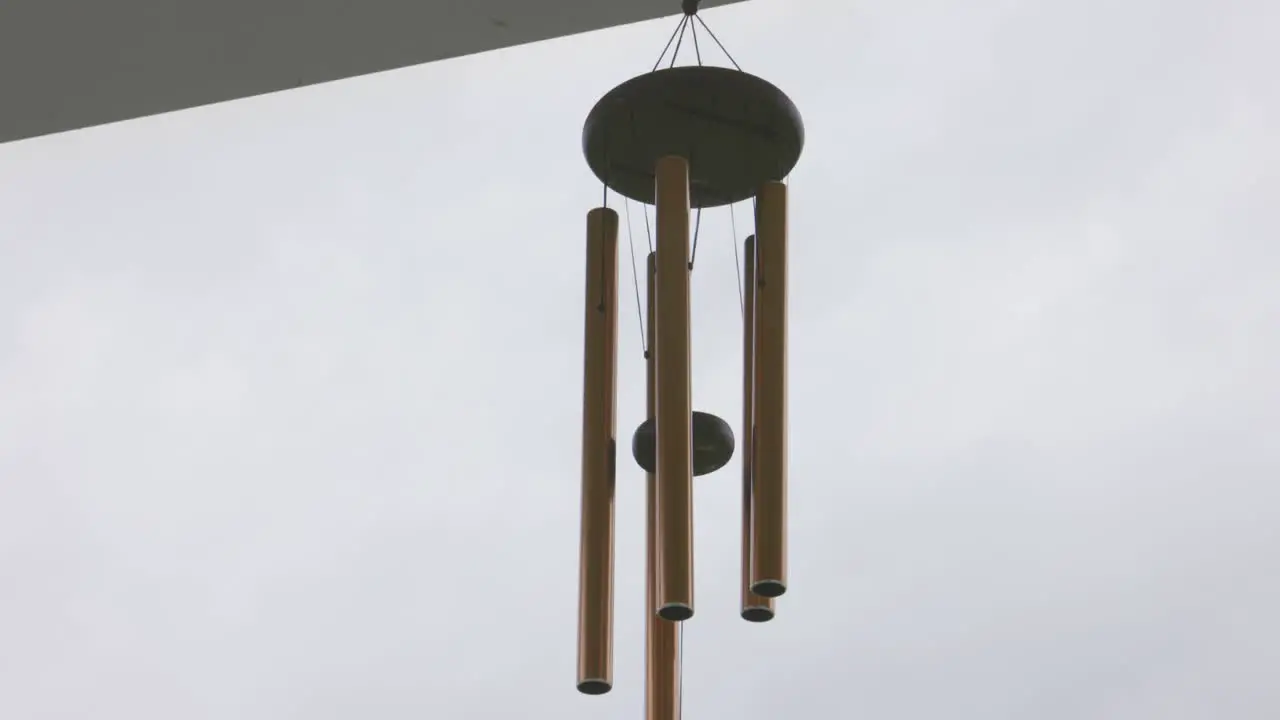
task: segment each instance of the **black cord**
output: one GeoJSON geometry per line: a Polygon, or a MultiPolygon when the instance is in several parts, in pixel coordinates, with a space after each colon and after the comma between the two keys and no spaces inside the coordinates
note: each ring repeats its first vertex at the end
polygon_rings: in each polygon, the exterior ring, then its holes
{"type": "MultiPolygon", "coordinates": [[[[602,246],[600,273],[600,297],[597,309],[600,313],[605,311],[605,305],[606,267],[607,263],[603,251],[602,246]]],[[[607,236],[607,231],[606,216],[602,216],[601,221],[601,230],[600,243],[604,246],[607,236]]],[[[608,187],[607,182],[602,184],[602,208],[607,210],[608,187]]]]}
{"type": "Polygon", "coordinates": [[[698,66],[703,66],[697,34],[697,26],[690,23],[691,32],[698,66]]]}
{"type": "Polygon", "coordinates": [[[647,207],[641,205],[644,212],[645,226],[649,252],[653,254],[654,249],[652,233],[650,227],[649,217],[647,211],[647,207]]]}
{"type": "Polygon", "coordinates": [[[661,64],[663,59],[670,48],[676,37],[688,20],[688,14],[687,16],[682,17],[676,28],[671,35],[667,43],[659,57],[652,68],[651,72],[656,71],[661,64]]]}
{"type": "Polygon", "coordinates": [[[633,273],[633,284],[635,292],[636,306],[642,350],[646,358],[648,354],[645,322],[641,306],[641,302],[638,284],[638,274],[632,230],[632,223],[629,208],[629,199],[624,198],[624,204],[628,233],[627,232],[633,273]]]}
{"type": "Polygon", "coordinates": [[[691,254],[688,264],[688,268],[691,272],[694,266],[694,262],[696,259],[696,253],[698,245],[698,241],[701,221],[702,210],[700,207],[697,209],[691,254]]]}
{"type": "Polygon", "coordinates": [[[758,227],[758,198],[753,196],[752,200],[753,208],[753,231],[756,237],[756,241],[754,245],[755,277],[757,287],[764,286],[765,282],[764,268],[761,261],[761,254],[760,249],[761,245],[758,227]]]}
{"type": "Polygon", "coordinates": [[[673,67],[678,58],[678,54],[681,46],[685,30],[690,24],[690,17],[697,17],[696,15],[692,16],[686,15],[681,22],[680,31],[676,41],[675,49],[674,49],[669,67],[673,67]]]}
{"type": "Polygon", "coordinates": [[[742,71],[741,67],[707,23],[697,13],[697,6],[701,0],[682,0],[682,9],[684,13],[653,66],[650,72],[655,72],[661,65],[667,53],[672,47],[673,41],[675,46],[668,68],[675,66],[686,29],[691,32],[698,66],[702,66],[703,62],[695,22],[705,30],[726,57],[738,71],[742,71]]]}
{"type": "Polygon", "coordinates": [[[691,16],[700,24],[712,38],[720,49],[734,66],[737,70],[741,71],[742,69],[736,61],[719,40],[715,34],[701,18],[698,14],[691,16]]]}
{"type": "Polygon", "coordinates": [[[740,303],[740,310],[745,318],[745,305],[744,292],[741,262],[737,242],[738,234],[736,230],[736,221],[734,209],[734,205],[730,203],[729,208],[731,218],[732,240],[731,239],[734,254],[735,268],[737,275],[737,286],[740,303]]]}

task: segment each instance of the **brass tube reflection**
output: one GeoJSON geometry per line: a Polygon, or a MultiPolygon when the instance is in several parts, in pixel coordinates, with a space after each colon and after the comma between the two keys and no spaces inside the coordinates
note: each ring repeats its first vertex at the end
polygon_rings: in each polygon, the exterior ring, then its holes
{"type": "Polygon", "coordinates": [[[656,439],[659,498],[660,573],[658,612],[665,620],[682,621],[692,617],[694,610],[693,594],[692,499],[691,376],[690,369],[689,176],[687,160],[668,155],[658,160],[655,170],[656,180],[657,269],[656,286],[657,303],[656,390],[657,400],[656,439]]]}
{"type": "Polygon", "coordinates": [[[752,532],[755,500],[753,486],[753,476],[755,461],[755,362],[755,286],[756,282],[755,263],[755,236],[749,236],[744,245],[743,378],[742,424],[741,437],[742,493],[741,568],[741,618],[753,622],[763,622],[773,619],[775,612],[774,599],[751,593],[752,553],[752,532]]]}
{"type": "Polygon", "coordinates": [[[616,428],[618,215],[612,209],[596,208],[588,212],[584,344],[584,370],[580,563],[579,631],[577,687],[584,694],[604,694],[612,688],[612,667],[614,520],[616,461],[616,428]]]}
{"type": "MultiPolygon", "coordinates": [[[[679,695],[680,671],[678,648],[679,625],[662,619],[657,615],[660,554],[658,519],[659,508],[657,476],[650,472],[646,477],[646,674],[645,697],[646,720],[678,720],[680,716],[679,695]]],[[[650,253],[647,260],[646,418],[654,418],[656,409],[656,331],[655,292],[656,254],[650,253]]]]}
{"type": "Polygon", "coordinates": [[[753,511],[751,592],[767,597],[776,597],[785,593],[787,588],[787,339],[787,188],[782,182],[769,182],[762,187],[757,195],[756,310],[756,343],[755,434],[756,454],[753,481],[753,511]]]}

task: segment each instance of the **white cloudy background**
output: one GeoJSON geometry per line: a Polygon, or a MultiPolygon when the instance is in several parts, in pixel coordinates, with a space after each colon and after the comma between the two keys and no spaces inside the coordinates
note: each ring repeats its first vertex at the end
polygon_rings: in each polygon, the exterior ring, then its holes
{"type": "MultiPolygon", "coordinates": [[[[11,719],[640,718],[641,709],[642,475],[627,461],[619,476],[616,690],[590,699],[574,692],[584,214],[600,196],[579,152],[580,121],[600,93],[652,64],[675,18],[134,122],[0,146],[0,718],[11,719]]],[[[742,65],[788,89],[806,116],[809,144],[793,177],[792,588],[772,625],[751,626],[736,618],[738,484],[733,467],[700,482],[697,497],[698,616],[686,628],[686,718],[1269,719],[1280,716],[1280,180],[1279,6],[1262,0],[755,1],[706,15],[742,65]]],[[[696,404],[735,421],[739,414],[738,308],[728,212],[707,215],[696,268],[696,404]]],[[[640,422],[642,377],[633,296],[623,295],[620,433],[640,422]]]]}

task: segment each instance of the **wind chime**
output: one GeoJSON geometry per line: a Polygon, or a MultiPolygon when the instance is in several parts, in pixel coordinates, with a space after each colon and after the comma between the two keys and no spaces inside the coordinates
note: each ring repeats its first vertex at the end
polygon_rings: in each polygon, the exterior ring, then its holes
{"type": "Polygon", "coordinates": [[[588,114],[583,133],[584,154],[592,171],[604,183],[604,203],[587,214],[584,386],[579,621],[577,689],[593,696],[612,690],[618,283],[618,212],[608,207],[608,191],[656,209],[656,243],[646,262],[647,309],[644,336],[646,367],[646,418],[633,435],[632,455],[646,474],[646,720],[677,720],[680,715],[680,628],[695,615],[692,478],[720,470],[734,455],[734,435],[727,422],[712,414],[693,410],[691,371],[691,280],[702,210],[752,200],[756,233],[746,239],[743,266],[742,546],[741,617],[752,622],[770,621],[787,586],[786,516],[787,470],[787,177],[800,157],[804,133],[799,111],[781,89],[742,70],[698,14],[696,0],[685,0],[681,21],[652,71],[624,82],[606,94],[588,114]],[[712,38],[734,67],[703,66],[697,27],[712,38]],[[686,32],[691,30],[698,65],[674,66],[686,32]],[[673,41],[671,65],[660,69],[673,41]]]}

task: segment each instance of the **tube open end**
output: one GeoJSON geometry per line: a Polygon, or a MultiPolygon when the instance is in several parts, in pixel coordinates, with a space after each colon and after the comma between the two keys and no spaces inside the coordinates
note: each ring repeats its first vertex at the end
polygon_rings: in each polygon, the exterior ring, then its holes
{"type": "Polygon", "coordinates": [[[588,679],[578,683],[577,688],[580,693],[588,695],[600,695],[605,694],[611,691],[612,687],[611,683],[605,680],[593,679],[588,679]]]}
{"type": "Polygon", "coordinates": [[[673,622],[682,622],[693,617],[694,613],[693,609],[687,605],[679,603],[672,603],[663,606],[659,609],[658,614],[662,619],[673,622]]]}
{"type": "Polygon", "coordinates": [[[773,620],[775,616],[774,612],[771,608],[762,606],[745,607],[741,613],[741,617],[748,622],[759,623],[767,622],[773,620]]]}
{"type": "Polygon", "coordinates": [[[782,596],[786,591],[786,586],[783,582],[776,580],[763,580],[753,583],[750,589],[752,593],[765,597],[774,598],[782,596]]]}

